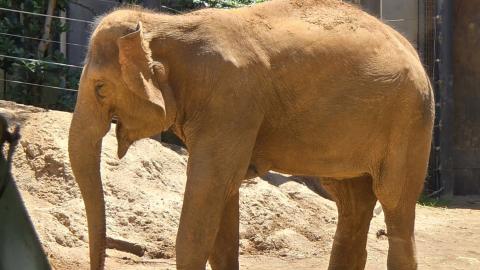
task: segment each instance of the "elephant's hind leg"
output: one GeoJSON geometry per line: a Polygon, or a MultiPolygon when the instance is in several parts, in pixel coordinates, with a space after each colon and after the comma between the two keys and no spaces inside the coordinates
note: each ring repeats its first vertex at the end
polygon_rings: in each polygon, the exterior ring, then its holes
{"type": "Polygon", "coordinates": [[[213,270],[239,270],[238,252],[239,246],[239,194],[237,191],[236,195],[233,195],[226,204],[225,208],[223,211],[223,215],[219,231],[217,234],[213,251],[209,258],[209,262],[213,270]]]}
{"type": "MultiPolygon", "coordinates": [[[[383,208],[385,216],[385,221],[387,228],[387,232],[389,243],[388,258],[387,262],[388,266],[388,270],[414,270],[418,268],[417,263],[414,233],[415,213],[416,202],[422,190],[425,176],[426,164],[422,164],[419,160],[412,158],[412,160],[407,162],[407,172],[394,171],[386,172],[385,178],[377,180],[384,182],[379,185],[374,185],[374,191],[383,208]],[[419,168],[419,166],[425,166],[425,168],[419,168]],[[418,164],[413,163],[418,162],[418,164]]],[[[414,157],[413,152],[410,157],[414,157]]]]}
{"type": "Polygon", "coordinates": [[[322,185],[325,189],[333,198],[337,205],[338,211],[338,223],[330,258],[329,270],[341,270],[345,269],[354,270],[364,269],[367,256],[366,246],[368,231],[376,200],[372,187],[372,181],[370,176],[363,176],[358,178],[339,180],[323,180],[322,185]]]}
{"type": "Polygon", "coordinates": [[[388,265],[388,270],[414,270],[418,268],[417,264],[414,233],[415,207],[415,202],[408,202],[394,209],[386,209],[384,206],[385,220],[387,227],[387,233],[389,242],[388,259],[387,263],[388,265]]]}
{"type": "Polygon", "coordinates": [[[389,151],[389,155],[382,165],[377,177],[373,179],[375,193],[384,210],[389,245],[388,258],[387,262],[389,270],[414,270],[418,267],[417,263],[414,233],[415,213],[416,202],[422,190],[426,174],[428,157],[430,150],[430,130],[426,130],[424,134],[417,132],[413,132],[408,136],[402,136],[409,139],[407,142],[399,142],[392,144],[398,146],[395,150],[389,151]]]}

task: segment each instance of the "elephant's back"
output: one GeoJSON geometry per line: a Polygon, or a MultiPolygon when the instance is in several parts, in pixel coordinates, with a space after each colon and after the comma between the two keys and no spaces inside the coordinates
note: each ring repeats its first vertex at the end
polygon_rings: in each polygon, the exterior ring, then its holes
{"type": "Polygon", "coordinates": [[[264,89],[266,96],[274,94],[268,91],[292,91],[293,104],[298,99],[328,98],[331,93],[332,98],[346,95],[366,100],[379,100],[377,96],[398,98],[398,92],[408,88],[417,91],[430,91],[429,82],[416,52],[409,42],[396,31],[379,20],[356,7],[336,0],[274,0],[249,7],[231,10],[206,10],[192,14],[198,27],[194,27],[192,50],[202,50],[200,62],[215,62],[212,72],[219,75],[226,70],[232,71],[236,69],[242,72],[228,74],[238,74],[240,80],[253,89],[264,89]],[[203,40],[201,49],[196,45],[198,40],[203,40]]]}
{"type": "MultiPolygon", "coordinates": [[[[196,45],[198,40],[202,40],[204,45],[201,49],[219,55],[222,59],[239,67],[255,65],[262,65],[268,68],[300,61],[305,63],[314,62],[321,63],[345,61],[347,65],[366,65],[382,63],[386,70],[401,68],[401,59],[405,53],[418,59],[415,51],[409,43],[397,32],[374,17],[354,6],[338,0],[272,0],[272,1],[244,8],[229,10],[206,10],[190,14],[198,26],[192,36],[192,40],[196,45]],[[392,64],[398,67],[387,67],[392,64]]],[[[413,63],[403,63],[409,65],[413,63]]]]}

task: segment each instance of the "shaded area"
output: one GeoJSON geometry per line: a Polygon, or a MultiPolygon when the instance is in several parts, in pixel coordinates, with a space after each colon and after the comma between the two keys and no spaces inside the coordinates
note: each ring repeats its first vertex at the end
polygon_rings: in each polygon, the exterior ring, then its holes
{"type": "Polygon", "coordinates": [[[453,95],[454,99],[454,132],[453,153],[449,153],[453,158],[453,189],[454,195],[480,194],[480,83],[480,56],[478,52],[480,45],[480,24],[478,20],[478,15],[480,11],[480,1],[454,1],[453,52],[453,65],[454,87],[453,95]]]}
{"type": "Polygon", "coordinates": [[[308,176],[299,176],[291,175],[293,176],[278,173],[274,172],[268,172],[266,175],[261,177],[262,180],[264,180],[277,187],[287,182],[292,181],[303,184],[311,190],[322,197],[327,199],[332,200],[331,196],[328,193],[322,186],[322,179],[318,177],[308,176]]]}
{"type": "Polygon", "coordinates": [[[8,132],[8,126],[4,118],[0,114],[0,221],[0,269],[14,269],[37,270],[50,269],[49,265],[37,235],[36,234],[21,197],[10,171],[12,158],[14,150],[19,138],[17,129],[12,133],[8,132]],[[4,155],[4,147],[8,141],[9,145],[6,157],[4,155]]]}

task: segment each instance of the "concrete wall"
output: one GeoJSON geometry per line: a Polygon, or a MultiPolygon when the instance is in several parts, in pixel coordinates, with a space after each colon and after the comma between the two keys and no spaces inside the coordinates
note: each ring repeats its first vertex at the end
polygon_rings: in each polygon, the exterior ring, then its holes
{"type": "Polygon", "coordinates": [[[419,11],[418,8],[419,5],[418,0],[404,0],[400,1],[396,0],[381,0],[381,18],[387,23],[393,27],[401,33],[416,47],[417,47],[419,23],[418,18],[419,11]]]}
{"type": "Polygon", "coordinates": [[[415,47],[418,47],[419,19],[419,0],[360,0],[360,3],[363,9],[373,15],[380,18],[385,22],[390,25],[405,36],[415,47]]]}
{"type": "MultiPolygon", "coordinates": [[[[113,1],[81,0],[83,1],[73,1],[69,4],[68,17],[78,19],[90,21],[94,21],[95,18],[119,5],[113,1]]],[[[88,40],[91,29],[91,24],[82,22],[70,21],[69,24],[70,30],[67,35],[68,42],[77,44],[88,45],[88,40]]],[[[87,49],[83,47],[72,45],[67,45],[67,59],[70,64],[82,65],[87,49]]]]}
{"type": "Polygon", "coordinates": [[[453,28],[453,103],[454,110],[453,145],[453,172],[454,178],[453,191],[455,195],[480,194],[480,55],[479,51],[480,45],[480,23],[479,19],[480,9],[480,1],[454,1],[453,28]]]}

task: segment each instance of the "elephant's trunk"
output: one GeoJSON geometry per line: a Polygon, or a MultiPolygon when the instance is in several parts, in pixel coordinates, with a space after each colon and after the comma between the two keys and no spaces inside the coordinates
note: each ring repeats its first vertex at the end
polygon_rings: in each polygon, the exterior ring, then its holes
{"type": "Polygon", "coordinates": [[[104,269],[104,265],[106,244],[106,232],[105,207],[103,191],[100,172],[100,157],[102,138],[109,129],[110,123],[107,116],[100,112],[97,105],[85,102],[80,94],[70,128],[69,139],[69,154],[72,170],[81,191],[85,206],[88,225],[90,256],[90,262],[91,270],[100,270],[104,269]]]}

